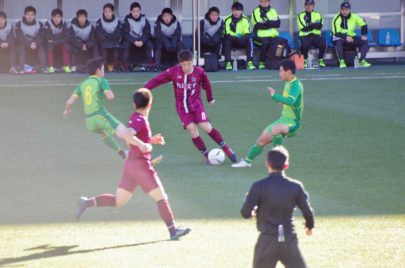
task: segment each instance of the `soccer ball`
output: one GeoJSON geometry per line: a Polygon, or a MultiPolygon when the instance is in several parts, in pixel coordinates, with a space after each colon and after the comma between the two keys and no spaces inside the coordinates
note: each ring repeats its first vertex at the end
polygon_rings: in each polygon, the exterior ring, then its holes
{"type": "Polygon", "coordinates": [[[225,155],[223,151],[221,149],[215,148],[210,151],[208,155],[208,159],[210,163],[210,164],[215,165],[221,165],[225,160],[225,155]]]}

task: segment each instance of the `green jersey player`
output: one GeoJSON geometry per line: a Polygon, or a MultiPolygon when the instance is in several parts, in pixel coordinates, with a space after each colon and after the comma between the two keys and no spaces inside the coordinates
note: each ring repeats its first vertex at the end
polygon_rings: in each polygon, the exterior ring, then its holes
{"type": "Polygon", "coordinates": [[[102,60],[98,58],[89,60],[88,65],[88,71],[90,76],[75,88],[74,92],[68,100],[63,115],[65,119],[70,115],[73,105],[78,98],[82,98],[84,107],[84,112],[86,116],[86,125],[89,130],[95,133],[100,134],[104,142],[111,148],[118,153],[121,157],[125,159],[128,152],[120,146],[115,138],[115,136],[122,138],[127,128],[105,109],[105,99],[110,100],[114,99],[114,94],[108,82],[104,77],[104,66],[102,60]]]}
{"type": "Polygon", "coordinates": [[[289,137],[294,136],[300,127],[304,105],[303,94],[304,91],[302,83],[298,80],[295,74],[296,67],[294,62],[290,60],[285,60],[280,63],[280,68],[279,73],[280,79],[286,82],[283,93],[282,95],[276,94],[273,88],[269,87],[268,90],[273,100],[279,103],[283,106],[281,117],[277,120],[265,128],[256,143],[252,146],[247,155],[246,158],[231,166],[236,168],[251,167],[252,162],[263,150],[264,146],[272,142],[274,146],[281,145],[285,136],[289,137]]]}

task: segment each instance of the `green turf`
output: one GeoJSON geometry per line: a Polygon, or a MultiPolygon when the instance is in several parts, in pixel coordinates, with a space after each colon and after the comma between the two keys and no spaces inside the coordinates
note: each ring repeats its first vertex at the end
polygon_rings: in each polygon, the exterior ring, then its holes
{"type": "MultiPolygon", "coordinates": [[[[77,224],[72,221],[77,197],[114,191],[119,180],[122,161],[94,135],[86,130],[80,102],[75,106],[72,117],[67,120],[62,119],[63,105],[75,85],[86,76],[80,75],[68,75],[8,76],[2,75],[0,89],[1,154],[0,223],[0,266],[53,267],[116,267],[118,262],[123,267],[246,267],[250,265],[253,247],[257,234],[253,222],[240,219],[239,212],[244,196],[252,182],[265,176],[264,153],[255,161],[253,168],[246,170],[232,170],[229,164],[217,167],[201,166],[202,159],[178,120],[170,85],[154,90],[155,102],[150,118],[153,132],[164,134],[167,144],[163,147],[155,146],[155,154],[164,154],[164,159],[158,170],[180,224],[186,223],[194,229],[191,235],[180,242],[141,243],[164,240],[168,236],[152,201],[138,189],[128,206],[119,210],[111,209],[91,210],[83,216],[83,223],[77,224]]],[[[310,194],[316,214],[316,226],[313,237],[305,237],[302,232],[302,218],[297,222],[302,250],[310,267],[397,267],[405,262],[405,164],[405,144],[403,140],[405,129],[405,66],[377,66],[370,69],[306,71],[298,72],[305,86],[305,105],[303,127],[296,138],[287,139],[285,144],[291,153],[291,166],[287,174],[302,180],[310,194]]],[[[244,155],[267,123],[277,119],[281,108],[270,100],[265,87],[272,86],[280,92],[282,86],[276,71],[210,73],[217,105],[207,108],[211,121],[223,134],[226,140],[240,156],[244,155]]],[[[117,98],[107,104],[108,110],[125,123],[132,110],[131,93],[150,78],[152,74],[108,74],[117,98]]],[[[210,148],[217,146],[203,136],[210,148]]]]}

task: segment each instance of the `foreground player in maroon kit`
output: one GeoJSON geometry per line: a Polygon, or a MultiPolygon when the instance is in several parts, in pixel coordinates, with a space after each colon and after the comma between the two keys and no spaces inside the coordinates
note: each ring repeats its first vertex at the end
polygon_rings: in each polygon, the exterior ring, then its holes
{"type": "Polygon", "coordinates": [[[187,130],[191,137],[194,145],[206,158],[206,163],[210,164],[207,159],[208,155],[208,151],[206,146],[199,134],[198,127],[202,129],[218,144],[219,144],[232,162],[237,162],[237,156],[224,141],[220,132],[212,126],[205,110],[201,95],[201,87],[205,90],[208,103],[212,106],[215,102],[210,82],[204,70],[200,67],[193,67],[193,54],[188,50],[183,50],[179,52],[178,57],[180,64],[168,69],[145,84],[145,88],[151,90],[161,85],[169,82],[173,82],[175,101],[176,99],[176,109],[184,128],[187,130]]]}
{"type": "Polygon", "coordinates": [[[129,155],[124,165],[121,182],[119,184],[115,195],[109,194],[102,194],[91,198],[81,197],[80,201],[80,205],[76,215],[78,221],[82,215],[89,207],[121,207],[127,204],[133,194],[136,187],[140,186],[144,192],[150,195],[157,203],[158,210],[161,217],[168,227],[171,239],[176,239],[189,233],[191,228],[180,228],[176,227],[173,214],[170,207],[167,196],[159,178],[151,163],[152,144],[159,144],[164,145],[165,141],[161,134],[151,136],[151,131],[148,119],[149,112],[152,105],[152,94],[148,89],[137,89],[133,95],[133,99],[135,110],[130,119],[125,139],[130,147],[129,155]]]}

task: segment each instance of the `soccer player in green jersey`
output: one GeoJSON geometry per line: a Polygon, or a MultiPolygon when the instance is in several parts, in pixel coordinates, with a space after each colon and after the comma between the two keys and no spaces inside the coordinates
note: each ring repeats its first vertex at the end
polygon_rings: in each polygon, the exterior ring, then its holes
{"type": "Polygon", "coordinates": [[[75,88],[74,92],[68,100],[63,114],[64,118],[68,117],[72,111],[72,107],[78,98],[82,98],[84,107],[84,112],[86,116],[86,125],[89,130],[95,133],[100,134],[104,142],[124,159],[127,157],[127,151],[121,147],[115,138],[115,135],[120,138],[124,139],[127,128],[106,110],[104,103],[105,99],[110,100],[114,99],[114,94],[108,82],[104,77],[104,67],[102,59],[98,58],[95,58],[88,61],[88,72],[90,76],[75,88]]]}
{"type": "Polygon", "coordinates": [[[302,84],[295,75],[296,67],[294,62],[288,59],[281,62],[280,65],[279,75],[281,80],[286,82],[283,93],[282,95],[276,94],[274,89],[270,87],[268,89],[272,99],[283,106],[281,117],[271,124],[266,127],[257,141],[251,148],[247,154],[246,158],[237,163],[231,166],[237,168],[251,167],[252,162],[263,150],[264,146],[272,142],[274,146],[281,145],[285,136],[291,137],[294,136],[300,127],[300,123],[302,116],[304,106],[303,95],[304,90],[302,84]]]}

